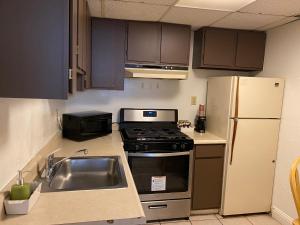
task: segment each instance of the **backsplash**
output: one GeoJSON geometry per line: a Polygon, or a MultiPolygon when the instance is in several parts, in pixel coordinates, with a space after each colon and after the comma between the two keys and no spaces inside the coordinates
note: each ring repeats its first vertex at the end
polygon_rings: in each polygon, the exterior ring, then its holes
{"type": "Polygon", "coordinates": [[[140,108],[174,108],[179,109],[179,119],[185,119],[193,121],[199,104],[205,104],[206,100],[206,85],[208,76],[224,75],[224,71],[200,70],[190,70],[189,75],[187,80],[168,80],[146,79],[125,79],[125,84],[124,91],[92,90],[85,91],[69,98],[69,99],[66,103],[66,112],[73,112],[89,110],[95,110],[111,112],[113,113],[113,121],[119,121],[119,109],[123,107],[140,108]],[[197,96],[196,105],[191,105],[191,96],[197,96]]]}
{"type": "Polygon", "coordinates": [[[17,170],[22,169],[53,136],[57,133],[58,129],[56,119],[56,109],[62,110],[64,102],[62,101],[30,99],[0,99],[0,169],[0,190],[17,174],[17,170]]]}

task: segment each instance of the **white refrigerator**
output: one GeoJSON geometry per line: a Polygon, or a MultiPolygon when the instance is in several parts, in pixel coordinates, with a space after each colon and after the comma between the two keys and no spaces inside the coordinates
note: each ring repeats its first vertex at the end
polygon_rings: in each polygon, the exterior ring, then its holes
{"type": "Polygon", "coordinates": [[[223,215],[232,215],[265,212],[269,212],[271,208],[272,195],[274,178],[280,122],[284,87],[284,80],[279,78],[247,77],[242,77],[232,76],[230,77],[213,77],[208,79],[207,106],[207,130],[227,139],[224,167],[224,177],[221,209],[220,212],[223,215]]]}

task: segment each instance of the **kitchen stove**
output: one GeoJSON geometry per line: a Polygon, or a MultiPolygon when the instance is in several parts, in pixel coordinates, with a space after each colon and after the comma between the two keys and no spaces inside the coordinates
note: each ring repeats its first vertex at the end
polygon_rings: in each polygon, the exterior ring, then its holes
{"type": "Polygon", "coordinates": [[[193,166],[193,147],[194,143],[192,139],[183,133],[177,128],[178,112],[176,109],[121,109],[120,114],[120,130],[124,145],[124,149],[128,158],[128,162],[140,197],[147,221],[151,221],[180,218],[186,218],[190,216],[192,174],[193,166]]]}

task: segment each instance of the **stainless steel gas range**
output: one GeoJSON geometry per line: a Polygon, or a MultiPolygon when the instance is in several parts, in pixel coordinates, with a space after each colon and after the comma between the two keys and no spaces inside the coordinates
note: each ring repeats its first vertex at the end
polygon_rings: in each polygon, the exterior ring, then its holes
{"type": "Polygon", "coordinates": [[[193,140],[181,132],[177,127],[178,115],[178,111],[174,109],[121,109],[120,114],[120,129],[130,168],[140,197],[147,221],[181,218],[189,217],[190,213],[193,160],[193,140]]]}

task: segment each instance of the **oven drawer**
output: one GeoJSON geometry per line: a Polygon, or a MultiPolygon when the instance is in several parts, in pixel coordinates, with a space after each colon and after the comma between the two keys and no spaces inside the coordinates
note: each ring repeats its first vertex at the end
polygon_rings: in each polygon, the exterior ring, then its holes
{"type": "Polygon", "coordinates": [[[162,201],[142,202],[143,209],[147,220],[148,221],[170,219],[185,218],[190,216],[191,199],[181,199],[179,200],[170,200],[162,201]]]}

